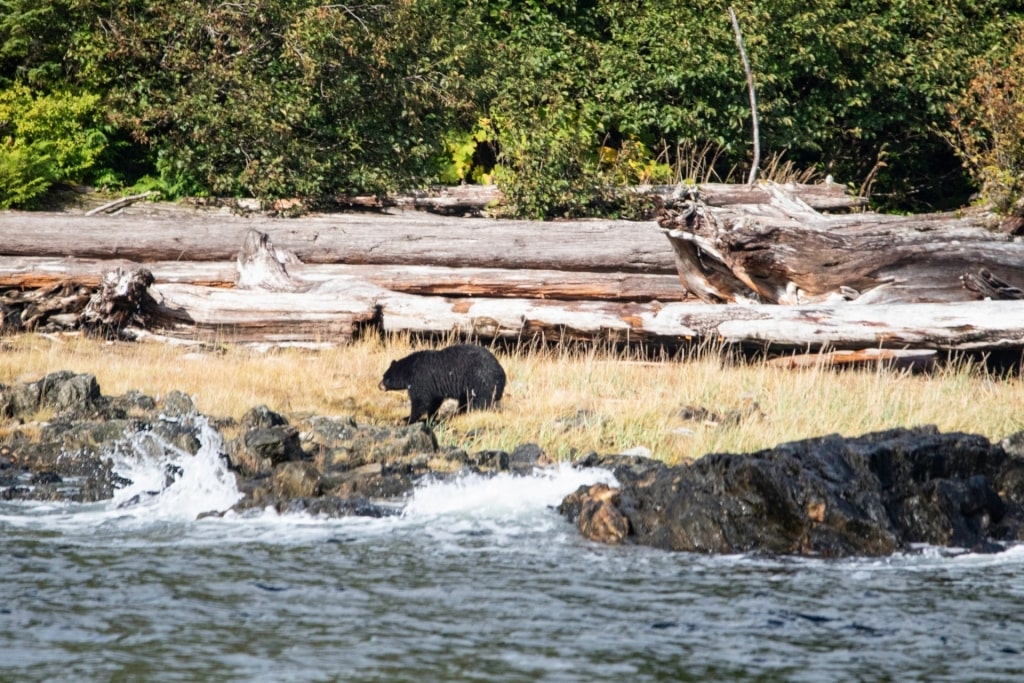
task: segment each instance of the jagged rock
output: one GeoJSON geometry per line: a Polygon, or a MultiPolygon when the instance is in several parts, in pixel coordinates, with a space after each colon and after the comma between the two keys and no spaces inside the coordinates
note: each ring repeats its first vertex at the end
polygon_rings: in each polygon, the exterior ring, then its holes
{"type": "Polygon", "coordinates": [[[623,472],[636,478],[650,471],[659,471],[666,468],[665,463],[659,460],[634,454],[599,454],[592,451],[574,462],[574,466],[582,468],[601,468],[610,470],[617,478],[623,472]]]}
{"type": "MultiPolygon", "coordinates": [[[[833,556],[890,554],[921,543],[987,552],[1002,549],[1000,542],[1023,540],[1024,460],[978,435],[939,432],[933,426],[913,429],[896,429],[849,439],[836,435],[788,443],[752,454],[710,454],[688,465],[669,468],[619,466],[614,472],[622,485],[617,500],[596,487],[575,496],[612,502],[629,522],[629,541],[671,550],[719,553],[756,552],[833,556]]],[[[578,510],[577,525],[600,528],[601,521],[589,518],[580,504],[566,502],[566,515],[578,510]]]]}
{"type": "Polygon", "coordinates": [[[629,521],[619,508],[620,496],[618,491],[605,484],[598,484],[590,486],[582,486],[575,492],[566,497],[558,509],[559,513],[565,516],[572,522],[577,524],[583,537],[594,541],[609,544],[618,544],[625,541],[630,531],[629,521]]]}
{"type": "Polygon", "coordinates": [[[313,497],[322,495],[323,491],[322,475],[312,463],[306,462],[291,461],[280,464],[275,468],[272,480],[272,488],[274,495],[280,498],[294,498],[313,497]]]}
{"type": "Polygon", "coordinates": [[[538,444],[532,443],[518,445],[509,456],[509,469],[516,474],[530,474],[537,467],[551,464],[543,450],[538,444]]]}
{"type": "Polygon", "coordinates": [[[330,517],[348,517],[353,516],[379,518],[401,515],[401,508],[385,505],[362,498],[345,498],[333,496],[321,496],[312,498],[297,498],[282,502],[277,509],[281,513],[302,513],[330,517]]]}
{"type": "Polygon", "coordinates": [[[332,496],[343,498],[386,499],[399,499],[409,494],[413,489],[416,481],[413,476],[405,472],[386,471],[384,465],[378,462],[364,465],[355,469],[341,472],[335,470],[325,475],[325,487],[332,496]]]}
{"type": "Polygon", "coordinates": [[[496,451],[489,450],[477,452],[471,459],[467,457],[467,462],[471,462],[473,467],[480,472],[505,472],[509,470],[510,466],[510,457],[508,453],[504,451],[496,451]]]}
{"type": "Polygon", "coordinates": [[[266,405],[260,405],[249,409],[243,416],[240,422],[242,429],[246,431],[261,428],[268,428],[287,425],[288,421],[285,417],[271,410],[266,405]]]}
{"type": "Polygon", "coordinates": [[[188,394],[175,390],[169,392],[159,403],[159,408],[164,415],[171,417],[180,417],[193,415],[197,412],[192,398],[188,394]]]}
{"type": "Polygon", "coordinates": [[[250,429],[245,433],[242,441],[246,453],[259,461],[272,467],[285,462],[304,459],[306,455],[300,446],[298,429],[289,425],[250,429]]]}
{"type": "MultiPolygon", "coordinates": [[[[421,478],[451,476],[466,470],[510,471],[510,461],[523,470],[543,461],[543,454],[537,446],[528,444],[508,453],[470,455],[456,448],[439,449],[433,430],[423,424],[395,427],[357,424],[352,418],[307,416],[290,425],[288,419],[264,406],[253,407],[237,422],[199,415],[190,396],[173,390],[159,401],[133,390],[121,396],[103,397],[94,376],[60,371],[33,382],[0,387],[0,420],[20,426],[0,433],[0,499],[58,500],[92,502],[111,498],[116,490],[131,483],[114,473],[112,455],[159,461],[197,454],[204,443],[199,438],[204,425],[237,427],[238,436],[223,442],[223,455],[227,457],[242,497],[232,509],[239,512],[271,506],[281,512],[300,511],[311,514],[384,516],[398,513],[397,503],[407,496],[421,478]]],[[[181,473],[180,465],[168,466],[165,485],[170,485],[181,473]]]]}
{"type": "Polygon", "coordinates": [[[240,420],[241,436],[232,440],[225,445],[229,462],[240,473],[248,476],[269,474],[277,465],[288,462],[306,460],[310,457],[302,448],[299,429],[289,424],[285,417],[262,405],[249,409],[240,420]]]}
{"type": "Polygon", "coordinates": [[[78,374],[68,371],[59,371],[48,375],[37,381],[13,385],[9,387],[0,385],[0,417],[17,418],[24,418],[43,409],[49,409],[56,413],[74,412],[79,413],[89,412],[101,407],[103,403],[95,376],[88,374],[78,374]]]}
{"type": "MultiPolygon", "coordinates": [[[[157,409],[157,403],[155,399],[136,390],[131,390],[122,395],[108,398],[110,409],[120,415],[125,416],[134,413],[150,413],[157,409]]],[[[164,409],[165,414],[171,414],[167,409],[167,399],[164,400],[164,409]]],[[[190,397],[188,402],[192,403],[190,397]]]]}
{"type": "Polygon", "coordinates": [[[308,428],[303,434],[303,440],[313,452],[315,457],[323,461],[325,470],[352,470],[369,463],[381,462],[394,469],[421,470],[437,451],[438,445],[433,431],[423,423],[393,427],[366,425],[357,425],[353,420],[324,417],[314,417],[309,420],[308,428]]]}
{"type": "Polygon", "coordinates": [[[79,412],[99,407],[103,404],[99,386],[95,376],[88,374],[73,374],[69,372],[61,372],[50,375],[43,379],[40,388],[41,398],[40,405],[48,407],[58,413],[79,412]]]}

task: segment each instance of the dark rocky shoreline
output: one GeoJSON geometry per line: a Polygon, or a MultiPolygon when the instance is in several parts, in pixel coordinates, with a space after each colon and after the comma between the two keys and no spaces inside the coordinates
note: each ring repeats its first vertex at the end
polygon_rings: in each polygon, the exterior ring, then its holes
{"type": "MultiPolygon", "coordinates": [[[[634,543],[672,550],[717,553],[753,552],[823,556],[885,555],[926,544],[993,553],[1024,538],[1024,431],[994,444],[978,434],[939,433],[934,427],[917,427],[846,438],[835,435],[787,443],[752,454],[710,454],[691,464],[674,467],[641,456],[588,454],[573,465],[612,469],[620,486],[587,486],[567,496],[558,510],[588,538],[605,543],[634,543]]],[[[130,448],[142,457],[158,458],[171,452],[195,455],[201,447],[201,430],[211,428],[221,436],[221,451],[243,497],[230,509],[238,513],[264,508],[331,516],[383,516],[399,514],[404,500],[423,478],[446,478],[469,472],[527,474],[552,464],[537,445],[525,444],[511,451],[469,452],[439,445],[432,429],[421,423],[391,427],[359,424],[350,417],[302,416],[291,420],[259,405],[238,421],[199,416],[190,397],[178,391],[156,399],[137,392],[104,397],[94,376],[62,371],[36,381],[0,387],[0,500],[95,502],[109,499],[127,483],[114,470],[110,454],[130,448]]],[[[169,466],[166,476],[170,483],[181,473],[169,466]]],[[[205,515],[221,515],[230,510],[212,510],[205,515]]]]}

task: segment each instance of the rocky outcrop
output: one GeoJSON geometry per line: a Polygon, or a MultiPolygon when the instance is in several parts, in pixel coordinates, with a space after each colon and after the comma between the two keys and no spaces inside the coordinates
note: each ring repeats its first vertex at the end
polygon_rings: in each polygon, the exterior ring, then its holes
{"type": "MultiPolygon", "coordinates": [[[[583,487],[566,497],[559,509],[588,538],[611,544],[635,543],[664,549],[712,553],[754,552],[825,556],[884,555],[925,544],[991,552],[1024,538],[1024,431],[996,443],[976,434],[941,433],[933,427],[884,431],[853,438],[834,435],[788,443],[752,454],[710,454],[688,465],[673,467],[641,455],[586,455],[575,464],[612,470],[620,485],[583,487]]],[[[260,405],[235,422],[199,415],[190,397],[177,391],[156,399],[137,392],[105,397],[92,375],[58,371],[32,382],[0,387],[0,500],[101,501],[130,484],[113,464],[117,457],[151,458],[164,463],[165,488],[182,476],[182,458],[194,457],[204,448],[215,448],[236,480],[242,498],[231,509],[239,514],[266,509],[333,516],[398,514],[406,497],[423,478],[444,478],[467,472],[507,472],[525,474],[550,463],[536,444],[524,444],[511,451],[468,452],[439,445],[433,432],[423,424],[392,426],[358,424],[352,417],[284,416],[260,405]]]]}
{"type": "MultiPolygon", "coordinates": [[[[471,455],[460,450],[440,447],[432,431],[423,424],[395,426],[362,425],[349,417],[310,416],[292,421],[262,405],[252,408],[237,423],[199,415],[190,397],[176,390],[157,400],[137,392],[113,397],[103,396],[94,376],[61,371],[29,383],[0,386],[0,500],[41,500],[93,502],[111,498],[117,490],[130,483],[117,473],[113,461],[116,454],[171,460],[195,455],[203,447],[203,429],[214,429],[222,456],[235,478],[242,497],[233,509],[237,512],[272,507],[281,512],[305,512],[335,516],[382,516],[400,512],[399,504],[422,477],[448,477],[461,472],[528,471],[545,460],[541,449],[529,443],[510,453],[486,451],[471,455]]],[[[167,486],[181,474],[179,467],[167,466],[167,486]]],[[[223,509],[205,514],[224,514],[223,509]]]]}
{"type": "Polygon", "coordinates": [[[959,433],[940,433],[933,427],[882,431],[850,439],[835,435],[788,443],[752,454],[710,454],[690,464],[671,468],[649,461],[611,463],[621,488],[584,487],[565,499],[560,509],[587,537],[604,542],[629,542],[671,550],[711,553],[755,552],[824,556],[885,555],[921,544],[961,548],[977,552],[1002,550],[1003,544],[1024,539],[1024,432],[994,445],[982,436],[959,433]]]}

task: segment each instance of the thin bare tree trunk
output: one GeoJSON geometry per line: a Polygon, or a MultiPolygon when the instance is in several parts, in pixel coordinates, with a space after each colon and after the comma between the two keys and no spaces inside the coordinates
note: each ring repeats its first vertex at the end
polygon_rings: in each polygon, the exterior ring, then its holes
{"type": "Polygon", "coordinates": [[[754,185],[759,168],[760,158],[759,130],[755,86],[752,71],[746,53],[738,20],[732,7],[730,5],[729,12],[745,73],[749,94],[751,108],[753,143],[753,157],[751,170],[748,179],[748,185],[754,185]]]}

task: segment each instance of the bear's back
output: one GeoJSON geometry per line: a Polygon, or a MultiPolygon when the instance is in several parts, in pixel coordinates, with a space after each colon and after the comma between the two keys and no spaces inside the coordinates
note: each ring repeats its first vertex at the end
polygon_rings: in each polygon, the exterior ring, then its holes
{"type": "Polygon", "coordinates": [[[467,344],[458,344],[437,352],[444,357],[441,365],[451,373],[455,381],[459,384],[458,391],[470,390],[480,399],[489,402],[500,400],[506,380],[505,372],[496,358],[489,350],[479,345],[467,344]]]}

